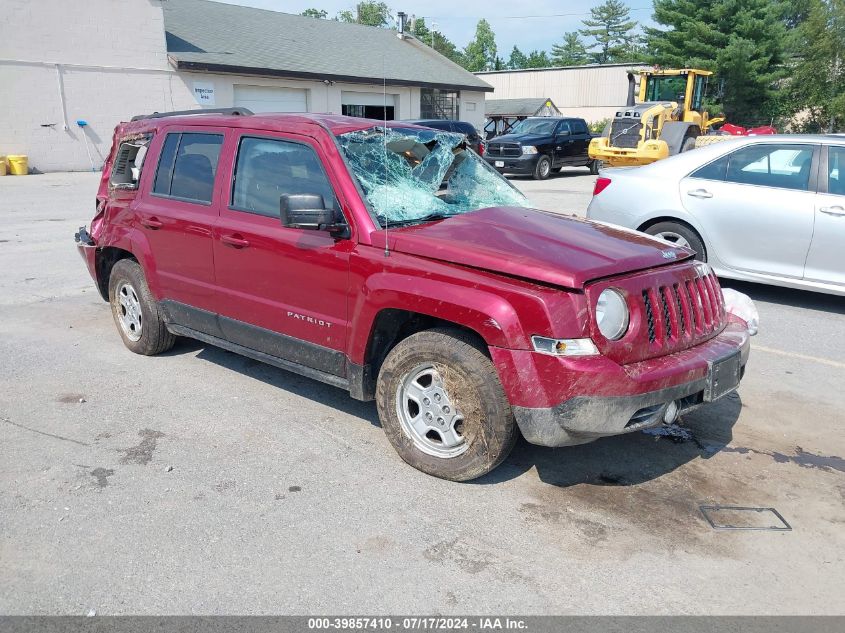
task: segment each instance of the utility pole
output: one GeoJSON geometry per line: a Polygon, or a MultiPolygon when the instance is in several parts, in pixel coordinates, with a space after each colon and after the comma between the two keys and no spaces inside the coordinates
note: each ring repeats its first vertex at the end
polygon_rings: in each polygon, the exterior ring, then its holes
{"type": "Polygon", "coordinates": [[[436,50],[434,44],[434,33],[437,27],[438,26],[436,22],[432,22],[430,34],[431,34],[431,48],[435,50],[436,50]]]}

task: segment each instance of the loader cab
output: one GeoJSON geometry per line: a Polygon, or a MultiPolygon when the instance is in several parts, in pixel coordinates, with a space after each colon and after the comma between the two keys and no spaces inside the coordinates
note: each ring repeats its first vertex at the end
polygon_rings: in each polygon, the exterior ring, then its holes
{"type": "Polygon", "coordinates": [[[683,109],[682,121],[699,122],[708,79],[712,72],[694,69],[679,69],[677,70],[653,70],[640,72],[640,89],[639,98],[640,102],[661,102],[670,101],[677,102],[683,109]]]}

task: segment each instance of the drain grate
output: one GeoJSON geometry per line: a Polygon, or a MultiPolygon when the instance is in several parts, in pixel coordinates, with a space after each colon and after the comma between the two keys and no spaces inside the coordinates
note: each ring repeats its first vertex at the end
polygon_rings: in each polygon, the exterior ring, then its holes
{"type": "Polygon", "coordinates": [[[714,530],[744,530],[791,531],[792,527],[775,508],[767,507],[751,507],[712,505],[699,505],[700,510],[705,519],[714,530]]]}

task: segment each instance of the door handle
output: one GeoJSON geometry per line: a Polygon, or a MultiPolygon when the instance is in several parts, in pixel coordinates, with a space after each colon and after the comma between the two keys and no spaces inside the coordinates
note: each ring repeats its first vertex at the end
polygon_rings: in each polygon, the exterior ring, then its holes
{"type": "Polygon", "coordinates": [[[829,207],[820,207],[819,211],[826,214],[834,216],[845,216],[845,207],[837,205],[829,207]]]}
{"type": "Polygon", "coordinates": [[[151,230],[157,230],[163,226],[163,222],[162,222],[157,218],[153,216],[148,218],[142,218],[140,222],[143,226],[151,230]]]}
{"type": "Polygon", "coordinates": [[[232,235],[225,235],[221,236],[221,242],[236,249],[240,249],[248,247],[251,243],[238,234],[232,235]]]}
{"type": "Polygon", "coordinates": [[[708,191],[704,189],[698,189],[694,190],[687,191],[687,195],[694,197],[703,199],[712,198],[713,194],[708,191]]]}

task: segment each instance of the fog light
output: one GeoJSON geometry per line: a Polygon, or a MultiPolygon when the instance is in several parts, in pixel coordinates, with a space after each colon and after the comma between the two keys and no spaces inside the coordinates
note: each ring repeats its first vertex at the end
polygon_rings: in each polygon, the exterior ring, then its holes
{"type": "Polygon", "coordinates": [[[532,336],[532,343],[536,352],[556,356],[584,356],[597,355],[599,352],[592,340],[588,338],[576,339],[554,339],[538,336],[532,336]]]}

